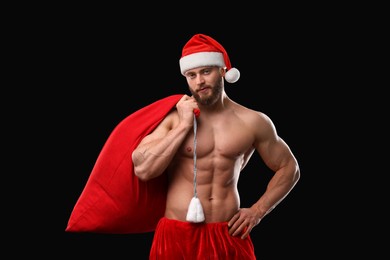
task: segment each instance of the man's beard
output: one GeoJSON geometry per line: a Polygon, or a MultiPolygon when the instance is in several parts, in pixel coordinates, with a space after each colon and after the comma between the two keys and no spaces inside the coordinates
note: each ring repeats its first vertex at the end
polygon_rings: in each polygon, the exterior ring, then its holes
{"type": "Polygon", "coordinates": [[[222,93],[222,87],[223,81],[222,83],[223,78],[221,78],[221,80],[215,84],[215,86],[210,88],[211,92],[212,92],[210,96],[202,98],[194,91],[190,88],[189,89],[198,104],[205,105],[205,106],[214,104],[220,97],[222,93]]]}

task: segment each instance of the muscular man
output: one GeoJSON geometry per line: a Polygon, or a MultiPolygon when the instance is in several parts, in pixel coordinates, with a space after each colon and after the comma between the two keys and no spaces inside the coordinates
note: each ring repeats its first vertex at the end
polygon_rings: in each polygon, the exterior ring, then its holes
{"type": "Polygon", "coordinates": [[[225,49],[214,39],[204,34],[197,34],[192,37],[183,48],[180,64],[181,73],[185,76],[192,96],[184,95],[179,101],[176,106],[154,130],[142,140],[132,155],[135,175],[145,182],[166,172],[169,180],[165,215],[159,222],[156,228],[149,259],[255,259],[254,249],[250,236],[252,229],[286,197],[298,181],[300,173],[297,161],[287,144],[279,136],[270,118],[262,112],[252,110],[230,99],[224,88],[224,80],[230,83],[236,82],[240,75],[236,68],[232,68],[225,49]],[[239,176],[255,151],[259,154],[264,162],[274,173],[264,193],[250,208],[241,208],[238,188],[237,187],[239,176]],[[189,206],[194,196],[199,202],[198,214],[203,214],[200,221],[188,221],[189,206]],[[194,121],[194,112],[200,109],[200,114],[194,121]]]}

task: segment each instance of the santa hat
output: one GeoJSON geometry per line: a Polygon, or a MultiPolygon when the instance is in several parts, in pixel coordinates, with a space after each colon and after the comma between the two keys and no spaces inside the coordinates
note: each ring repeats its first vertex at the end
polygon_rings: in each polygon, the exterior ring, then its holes
{"type": "Polygon", "coordinates": [[[184,75],[186,71],[195,68],[205,66],[217,66],[226,68],[225,80],[230,83],[234,83],[238,80],[240,76],[240,72],[236,68],[232,68],[229,58],[226,51],[222,45],[212,38],[206,35],[202,34],[195,34],[185,45],[182,51],[182,55],[179,62],[180,66],[181,73],[184,75]]]}

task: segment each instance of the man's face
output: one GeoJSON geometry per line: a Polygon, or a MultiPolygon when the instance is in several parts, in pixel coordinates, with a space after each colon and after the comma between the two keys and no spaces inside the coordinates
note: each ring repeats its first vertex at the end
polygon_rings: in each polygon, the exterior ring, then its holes
{"type": "Polygon", "coordinates": [[[186,72],[185,74],[189,87],[189,89],[193,96],[199,104],[204,105],[211,105],[215,103],[220,97],[223,89],[223,74],[222,74],[224,70],[218,67],[198,67],[200,68],[193,69],[186,72]]]}

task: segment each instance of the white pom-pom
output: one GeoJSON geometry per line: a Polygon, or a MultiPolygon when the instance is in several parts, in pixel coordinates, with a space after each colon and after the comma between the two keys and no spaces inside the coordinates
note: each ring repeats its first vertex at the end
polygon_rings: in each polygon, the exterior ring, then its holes
{"type": "Polygon", "coordinates": [[[193,197],[191,200],[188,210],[186,218],[187,221],[195,223],[203,222],[205,219],[205,218],[202,206],[199,199],[197,197],[193,197]]]}
{"type": "Polygon", "coordinates": [[[230,83],[235,83],[240,78],[240,74],[239,70],[235,68],[232,68],[226,72],[225,76],[225,80],[230,83]]]}

